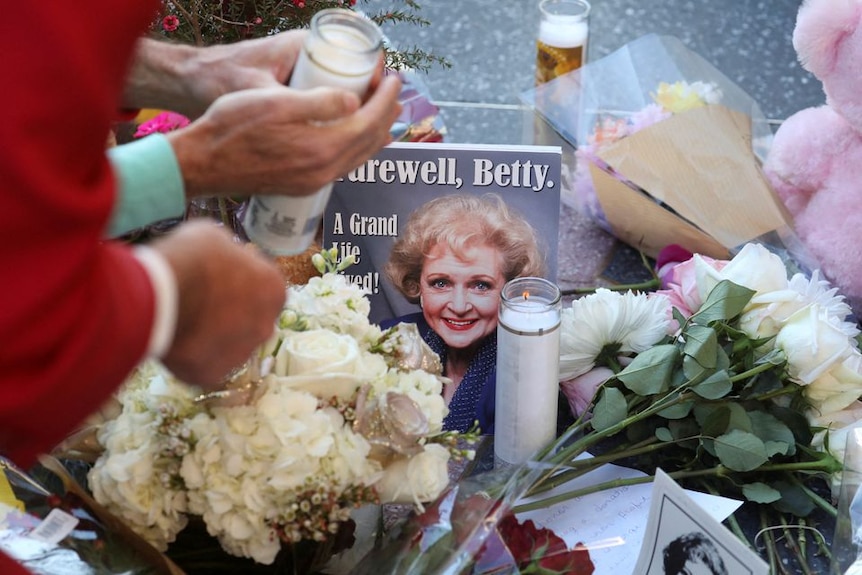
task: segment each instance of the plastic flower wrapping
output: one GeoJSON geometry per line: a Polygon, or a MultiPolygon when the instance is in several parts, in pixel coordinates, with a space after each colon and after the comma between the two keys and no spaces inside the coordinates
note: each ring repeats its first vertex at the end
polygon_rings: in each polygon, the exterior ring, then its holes
{"type": "Polygon", "coordinates": [[[401,324],[385,331],[368,322],[369,303],[363,290],[338,273],[350,260],[336,264],[337,254],[325,251],[314,256],[315,265],[325,273],[300,286],[291,286],[273,338],[231,380],[225,391],[205,394],[177,380],[157,362],[146,362],[135,371],[118,394],[122,412],[102,425],[97,436],[104,450],[87,476],[94,498],[159,550],[165,550],[194,516],[201,520],[227,553],[270,565],[283,546],[306,541],[324,542],[333,538],[351,517],[351,511],[365,504],[398,502],[416,505],[435,500],[449,482],[448,465],[451,458],[469,457],[471,452],[455,444],[456,434],[441,431],[445,414],[440,359],[427,348],[413,325],[401,324]]]}
{"type": "Polygon", "coordinates": [[[724,259],[748,241],[765,241],[791,250],[797,262],[812,270],[815,266],[794,236],[790,219],[761,173],[760,165],[771,145],[772,131],[757,103],[719,71],[675,38],[650,34],[628,44],[611,54],[521,95],[523,100],[531,106],[573,147],[564,154],[563,201],[585,213],[612,234],[653,258],[665,245],[678,244],[695,253],[724,259]]]}
{"type": "Polygon", "coordinates": [[[20,469],[7,459],[0,457],[0,551],[13,558],[34,574],[91,575],[95,574],[140,575],[151,573],[182,573],[171,560],[155,551],[91,498],[70,475],[66,468],[53,458],[45,457],[40,464],[27,471],[20,469]]]}

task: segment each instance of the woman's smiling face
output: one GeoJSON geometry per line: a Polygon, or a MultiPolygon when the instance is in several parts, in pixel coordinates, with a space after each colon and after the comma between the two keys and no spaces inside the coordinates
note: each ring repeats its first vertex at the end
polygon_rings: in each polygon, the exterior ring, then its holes
{"type": "Polygon", "coordinates": [[[425,260],[420,278],[420,292],[423,315],[430,326],[450,348],[463,349],[473,346],[496,329],[501,290],[506,281],[503,275],[503,256],[497,249],[485,243],[467,247],[462,255],[456,255],[448,245],[440,243],[434,246],[425,260]]]}

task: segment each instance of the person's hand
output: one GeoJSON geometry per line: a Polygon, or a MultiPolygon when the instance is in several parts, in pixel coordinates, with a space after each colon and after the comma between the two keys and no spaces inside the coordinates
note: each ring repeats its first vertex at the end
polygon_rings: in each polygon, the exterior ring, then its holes
{"type": "Polygon", "coordinates": [[[211,46],[198,50],[194,58],[190,58],[182,64],[186,71],[183,76],[188,79],[186,92],[192,97],[185,100],[185,110],[176,110],[192,118],[200,117],[218,97],[240,90],[281,86],[286,84],[297,60],[308,32],[304,30],[292,30],[264,38],[252,39],[232,44],[211,46]]]}
{"type": "Polygon", "coordinates": [[[360,165],[391,141],[390,128],[402,110],[397,101],[401,85],[397,76],[386,76],[379,80],[363,106],[358,97],[346,91],[326,88],[297,91],[282,86],[233,92],[217,99],[202,117],[185,128],[168,134],[183,173],[187,196],[206,195],[246,195],[265,194],[296,195],[309,194],[360,165]]]}
{"type": "Polygon", "coordinates": [[[171,234],[153,242],[151,246],[164,256],[176,275],[179,292],[179,312],[173,343],[162,361],[180,380],[214,389],[232,369],[244,363],[256,348],[273,334],[276,319],[284,304],[287,288],[275,265],[258,252],[246,249],[236,243],[226,231],[211,223],[192,220],[180,226],[171,234]]]}
{"type": "Polygon", "coordinates": [[[296,62],[304,40],[308,33],[304,30],[292,30],[264,38],[246,40],[232,44],[197,47],[144,38],[139,41],[136,57],[128,78],[123,103],[130,108],[155,108],[171,110],[193,119],[199,117],[220,96],[239,90],[279,86],[286,83],[296,62]]]}

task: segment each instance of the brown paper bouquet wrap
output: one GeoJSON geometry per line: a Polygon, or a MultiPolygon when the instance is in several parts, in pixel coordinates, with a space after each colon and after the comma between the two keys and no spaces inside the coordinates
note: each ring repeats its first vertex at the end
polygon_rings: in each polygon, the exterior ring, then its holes
{"type": "Polygon", "coordinates": [[[810,264],[792,230],[792,220],[761,174],[761,163],[771,144],[772,130],[756,102],[720,72],[673,37],[647,35],[586,66],[522,94],[522,98],[573,147],[564,151],[563,201],[588,214],[602,227],[633,247],[653,257],[667,244],[678,244],[691,251],[725,259],[738,247],[754,239],[789,251],[795,260],[810,264]]]}

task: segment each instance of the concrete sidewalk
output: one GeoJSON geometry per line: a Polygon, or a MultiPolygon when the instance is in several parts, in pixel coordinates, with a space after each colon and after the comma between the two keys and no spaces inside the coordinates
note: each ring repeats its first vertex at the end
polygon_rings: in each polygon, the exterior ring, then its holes
{"type": "MultiPolygon", "coordinates": [[[[699,0],[593,0],[590,24],[589,61],[600,58],[641,36],[651,33],[674,36],[717,68],[758,102],[767,118],[781,120],[800,109],[825,101],[819,82],[800,67],[790,41],[800,0],[729,0],[721,3],[699,0]]],[[[432,22],[426,29],[402,23],[384,28],[392,43],[402,47],[417,46],[449,59],[454,66],[450,69],[435,67],[424,78],[433,100],[440,104],[452,142],[521,144],[523,135],[512,109],[520,106],[519,93],[534,87],[535,38],[538,27],[538,0],[423,0],[419,14],[432,22]]],[[[370,0],[364,5],[370,11],[404,4],[396,0],[370,0]]]]}

